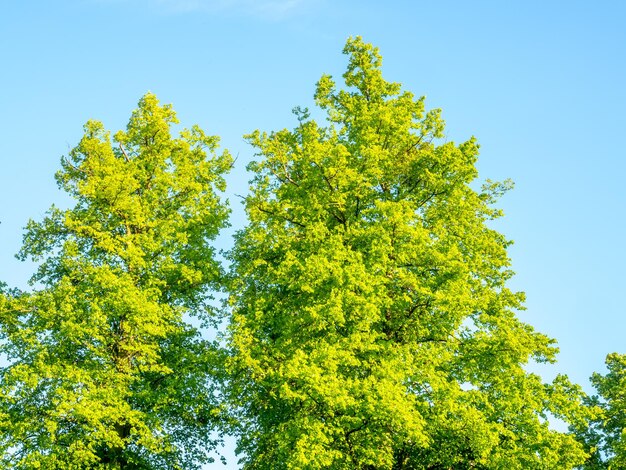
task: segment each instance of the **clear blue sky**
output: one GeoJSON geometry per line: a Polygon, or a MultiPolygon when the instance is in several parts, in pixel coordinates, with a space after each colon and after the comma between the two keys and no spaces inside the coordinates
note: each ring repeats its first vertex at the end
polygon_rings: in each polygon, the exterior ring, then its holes
{"type": "MultiPolygon", "coordinates": [[[[164,102],[173,103],[183,125],[198,124],[208,132],[222,136],[223,144],[240,157],[230,180],[229,195],[245,193],[248,182],[243,169],[253,153],[240,136],[256,128],[271,130],[295,125],[290,110],[296,105],[311,106],[314,84],[322,73],[342,74],[345,63],[341,50],[348,35],[360,35],[381,48],[386,78],[402,82],[407,89],[427,96],[427,106],[442,108],[450,140],[461,141],[475,134],[481,143],[480,178],[513,179],[517,187],[501,201],[507,216],[497,227],[516,243],[510,252],[517,275],[512,285],[527,292],[528,302],[521,318],[558,340],[561,350],[558,365],[542,370],[547,377],[562,371],[589,390],[588,376],[603,368],[604,355],[615,350],[626,354],[626,248],[625,241],[626,162],[626,1],[488,1],[174,0],[114,0],[4,1],[0,13],[0,180],[0,280],[23,287],[31,269],[11,257],[20,247],[21,230],[29,218],[40,218],[51,203],[68,203],[52,181],[61,156],[81,137],[82,124],[92,117],[103,121],[112,131],[123,127],[141,95],[151,90],[164,102]]],[[[237,198],[233,196],[233,226],[238,229],[245,223],[237,198]]],[[[220,242],[226,249],[231,244],[227,235],[220,242]]]]}

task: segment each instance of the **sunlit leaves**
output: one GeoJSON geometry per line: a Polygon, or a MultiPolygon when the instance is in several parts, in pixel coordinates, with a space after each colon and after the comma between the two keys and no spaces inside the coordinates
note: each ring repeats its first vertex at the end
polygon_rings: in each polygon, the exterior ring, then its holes
{"type": "Polygon", "coordinates": [[[228,210],[220,198],[225,186],[223,175],[233,163],[228,153],[217,154],[218,138],[206,135],[197,125],[173,138],[172,131],[178,121],[171,105],[161,106],[154,95],[146,94],[133,113],[126,130],[116,133],[113,140],[102,124],[92,120],[85,125],[83,138],[63,161],[56,180],[77,202],[69,211],[52,208],[43,222],[29,222],[20,256],[41,262],[32,282],[38,287],[31,293],[3,295],[0,308],[1,351],[9,361],[0,370],[0,445],[2,468],[82,469],[87,468],[195,468],[207,461],[215,443],[213,431],[221,413],[215,390],[221,355],[215,345],[203,339],[198,331],[186,322],[187,314],[206,318],[210,288],[219,288],[221,272],[211,242],[226,223],[228,210]]]}
{"type": "Polygon", "coordinates": [[[239,233],[231,257],[233,263],[231,345],[232,399],[241,422],[239,447],[246,468],[508,468],[571,469],[585,458],[583,450],[572,436],[551,429],[548,420],[553,414],[566,421],[585,420],[580,390],[561,378],[549,385],[524,369],[530,360],[553,361],[556,353],[553,341],[517,319],[516,312],[523,307],[523,295],[505,287],[512,274],[506,250],[510,242],[490,227],[488,222],[502,214],[492,205],[511,184],[486,182],[481,193],[474,190],[478,145],[474,137],[461,144],[440,141],[445,127],[438,110],[426,111],[424,101],[383,78],[379,50],[357,38],[350,38],[344,50],[349,59],[342,88],[328,75],[319,80],[314,98],[328,118],[323,125],[312,120],[307,110],[296,108],[297,128],[268,133],[256,131],[247,137],[260,157],[248,167],[255,174],[246,207],[251,224],[239,233]]]}

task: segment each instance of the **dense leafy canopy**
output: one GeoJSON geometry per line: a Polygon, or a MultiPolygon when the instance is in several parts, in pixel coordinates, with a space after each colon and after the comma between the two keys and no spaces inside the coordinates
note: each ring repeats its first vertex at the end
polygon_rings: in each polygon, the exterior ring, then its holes
{"type": "Polygon", "coordinates": [[[0,283],[0,467],[20,469],[195,469],[209,461],[222,432],[236,432],[241,461],[247,469],[607,469],[626,468],[626,355],[612,354],[607,359],[608,373],[591,377],[599,396],[588,398],[561,374],[548,384],[529,370],[529,363],[555,361],[555,342],[519,319],[525,296],[506,287],[512,275],[507,250],[510,243],[490,222],[502,214],[494,205],[511,183],[476,184],[478,145],[474,138],[457,145],[444,139],[444,123],[438,110],[426,110],[424,100],[383,79],[379,51],[357,37],[347,41],[348,67],[341,87],[328,75],[318,81],[314,99],[326,121],[318,125],[306,109],[296,108],[297,127],[269,133],[257,131],[247,136],[259,159],[248,166],[254,177],[245,204],[250,223],[235,236],[229,276],[220,268],[212,242],[227,222],[223,176],[233,164],[227,151],[218,154],[218,139],[195,126],[172,136],[177,119],[171,107],[146,94],[125,129],[112,137],[99,122],[89,121],[79,144],[64,159],[56,181],[76,202],[69,210],[52,207],[42,222],[29,222],[19,257],[37,262],[30,292],[21,292],[0,283]],[[207,340],[200,328],[219,324],[209,293],[228,289],[230,322],[222,343],[207,340]],[[570,434],[553,428],[554,417],[571,426],[570,434]]]}
{"type": "Polygon", "coordinates": [[[591,378],[592,383],[599,395],[586,399],[588,407],[600,410],[589,426],[572,428],[591,453],[583,468],[587,470],[614,469],[626,468],[626,355],[613,353],[607,356],[606,361],[608,372],[604,375],[595,372],[591,378]]]}
{"type": "Polygon", "coordinates": [[[179,122],[170,106],[161,106],[151,93],[142,97],[125,130],[116,133],[113,140],[100,122],[88,121],[83,138],[63,162],[56,180],[77,202],[70,210],[51,209],[43,222],[29,222],[20,256],[40,263],[32,282],[38,287],[31,293],[5,292],[0,301],[0,351],[8,361],[0,370],[0,467],[21,469],[150,468],[191,469],[206,461],[214,443],[214,425],[220,414],[214,391],[218,350],[185,320],[190,313],[208,321],[207,288],[219,287],[221,272],[210,243],[226,222],[228,211],[219,195],[224,189],[223,175],[232,163],[228,153],[216,154],[218,138],[206,135],[197,127],[182,131],[177,139],[171,136],[171,126],[179,122]]]}
{"type": "Polygon", "coordinates": [[[584,461],[584,449],[571,435],[551,429],[548,420],[552,415],[571,423],[584,421],[580,390],[561,375],[548,384],[524,368],[531,361],[553,361],[556,351],[553,341],[519,320],[515,312],[522,308],[523,295],[505,287],[512,274],[506,250],[509,242],[488,224],[501,213],[491,205],[509,185],[487,182],[481,191],[474,190],[478,145],[473,138],[459,145],[443,141],[444,124],[438,110],[425,111],[424,101],[382,77],[380,54],[373,47],[354,37],[344,48],[349,60],[342,89],[327,75],[318,82],[314,99],[328,119],[324,126],[315,122],[306,110],[296,109],[297,128],[268,133],[256,131],[247,137],[260,158],[249,166],[255,177],[245,202],[250,225],[239,233],[230,256],[233,263],[230,338],[231,399],[241,424],[239,448],[245,468],[268,469],[362,468],[397,469],[497,468],[502,469],[567,469],[584,461]]]}

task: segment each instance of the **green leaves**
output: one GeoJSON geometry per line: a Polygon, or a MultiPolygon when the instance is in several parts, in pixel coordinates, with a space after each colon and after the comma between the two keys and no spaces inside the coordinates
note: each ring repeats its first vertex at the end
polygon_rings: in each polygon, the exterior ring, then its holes
{"type": "Polygon", "coordinates": [[[219,266],[212,243],[230,213],[221,196],[232,160],[228,152],[218,153],[219,139],[194,126],[176,133],[177,114],[150,94],[143,96],[126,129],[112,135],[98,121],[89,121],[77,146],[62,161],[56,182],[76,200],[68,211],[52,207],[42,222],[29,221],[19,257],[39,262],[31,293],[0,288],[0,416],[0,463],[4,468],[29,469],[143,468],[193,469],[212,461],[211,454],[225,430],[236,432],[243,468],[258,469],[514,469],[621,468],[624,463],[624,357],[608,356],[609,374],[592,378],[601,396],[588,398],[563,375],[548,383],[526,369],[530,361],[554,362],[557,351],[554,341],[518,319],[525,295],[507,288],[511,275],[507,238],[491,228],[490,221],[503,215],[494,204],[513,184],[488,180],[476,191],[478,144],[474,137],[460,144],[442,141],[445,125],[439,110],[426,110],[425,101],[383,77],[379,50],[356,36],[343,48],[349,62],[341,85],[325,74],[316,85],[315,101],[327,118],[318,124],[306,108],[294,108],[297,127],[268,133],[256,130],[246,137],[259,157],[247,167],[254,174],[245,204],[250,224],[236,234],[229,274],[219,266]],[[211,292],[228,290],[230,322],[220,341],[209,341],[186,319],[196,315],[203,325],[221,322],[211,315],[211,292]],[[549,422],[556,417],[572,427],[572,434],[555,430],[549,422]]]}
{"type": "Polygon", "coordinates": [[[546,421],[551,413],[567,420],[586,419],[580,405],[582,393],[561,377],[551,386],[524,369],[530,359],[552,361],[556,352],[553,341],[519,321],[514,312],[522,307],[523,294],[511,292],[505,284],[512,275],[506,250],[509,242],[486,224],[501,213],[491,205],[510,183],[487,183],[480,194],[472,189],[479,146],[473,138],[462,144],[438,143],[445,127],[438,110],[425,111],[424,100],[383,79],[379,51],[357,37],[347,41],[348,66],[343,90],[327,75],[317,83],[316,102],[327,114],[325,127],[312,120],[307,111],[297,110],[298,127],[267,134],[256,131],[247,137],[260,158],[248,168],[255,173],[246,208],[251,223],[239,233],[231,257],[233,267],[230,328],[232,396],[240,421],[240,449],[246,468],[573,468],[585,458],[582,448],[571,436],[552,430],[546,421]]]}
{"type": "Polygon", "coordinates": [[[218,137],[207,136],[197,127],[182,131],[177,139],[171,136],[171,126],[178,122],[171,105],[162,106],[151,93],[142,98],[125,131],[117,132],[113,141],[100,122],[88,121],[83,138],[63,162],[56,181],[75,198],[76,206],[66,211],[53,208],[42,222],[29,222],[20,257],[42,262],[32,281],[44,287],[31,293],[2,297],[0,331],[3,339],[1,350],[10,360],[0,371],[0,446],[4,468],[199,468],[215,445],[213,431],[220,415],[216,392],[220,356],[215,345],[201,338],[200,332],[184,321],[184,314],[206,316],[209,288],[220,288],[221,270],[210,243],[225,224],[229,212],[219,196],[225,185],[223,175],[233,162],[227,152],[217,155],[218,137]]]}
{"type": "Polygon", "coordinates": [[[595,372],[591,378],[592,384],[599,395],[586,398],[586,405],[590,411],[594,413],[590,423],[576,423],[570,427],[581,443],[583,443],[590,455],[582,468],[590,470],[605,469],[616,469],[624,467],[626,463],[626,355],[611,352],[606,359],[606,365],[608,372],[604,375],[595,372]]]}

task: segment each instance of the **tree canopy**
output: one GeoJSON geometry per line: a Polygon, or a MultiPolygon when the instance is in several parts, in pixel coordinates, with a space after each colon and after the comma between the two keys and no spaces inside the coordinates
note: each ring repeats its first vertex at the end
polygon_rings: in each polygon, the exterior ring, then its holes
{"type": "Polygon", "coordinates": [[[9,360],[0,370],[0,461],[2,468],[83,469],[89,468],[138,469],[159,468],[190,469],[208,461],[216,436],[213,432],[221,411],[215,394],[219,351],[188,322],[190,314],[209,321],[207,288],[219,288],[221,272],[211,242],[226,223],[228,210],[220,196],[225,186],[223,175],[232,164],[228,152],[217,155],[218,138],[204,133],[197,125],[173,137],[170,130],[178,121],[170,105],[161,106],[153,94],[143,96],[125,129],[112,138],[100,122],[88,121],[83,138],[62,162],[62,169],[55,175],[58,183],[77,203],[67,211],[53,207],[43,221],[28,224],[20,257],[40,263],[32,281],[36,288],[30,293],[6,291],[0,299],[0,352],[9,360]]]}
{"type": "Polygon", "coordinates": [[[478,143],[472,138],[458,145],[444,139],[444,123],[438,110],[426,111],[424,100],[383,78],[379,50],[357,37],[349,39],[344,50],[349,62],[341,87],[327,74],[318,81],[314,99],[327,120],[319,125],[305,109],[296,108],[297,127],[268,133],[257,131],[247,136],[259,158],[248,167],[254,176],[245,205],[250,224],[237,234],[232,260],[230,346],[231,400],[241,424],[239,449],[245,468],[300,469],[319,468],[434,469],[455,468],[558,469],[573,468],[584,460],[584,449],[571,435],[551,428],[549,418],[557,417],[570,423],[584,421],[580,390],[561,375],[549,384],[526,368],[530,361],[553,362],[557,351],[552,340],[521,321],[516,313],[523,308],[524,295],[506,287],[512,273],[507,252],[509,241],[489,224],[502,213],[492,205],[510,184],[486,181],[481,190],[476,190],[478,143]]]}
{"type": "Polygon", "coordinates": [[[576,433],[579,439],[586,447],[590,455],[582,468],[588,470],[615,469],[626,468],[626,354],[610,353],[606,359],[607,374],[594,373],[590,380],[598,394],[585,400],[588,407],[597,410],[594,419],[586,426],[572,426],[572,430],[576,433]]]}
{"type": "Polygon", "coordinates": [[[531,370],[534,363],[554,363],[558,351],[555,341],[521,320],[525,294],[511,290],[510,241],[493,226],[502,213],[496,204],[512,183],[478,180],[476,163],[480,148],[475,137],[458,144],[447,139],[440,109],[427,110],[424,100],[383,77],[379,50],[356,36],[346,42],[347,69],[340,82],[324,74],[315,87],[316,121],[307,108],[295,108],[296,127],[270,132],[255,131],[245,137],[256,152],[249,192],[243,199],[249,223],[235,235],[226,270],[219,262],[214,243],[228,219],[224,177],[234,163],[228,151],[219,151],[219,139],[194,126],[177,132],[177,114],[149,93],[142,97],[125,130],[111,135],[99,121],[87,121],[82,139],[61,162],[56,182],[74,201],[67,210],[53,206],[41,221],[29,221],[18,257],[37,264],[28,292],[0,285],[0,467],[20,470],[43,469],[199,469],[212,460],[223,433],[234,432],[243,469],[424,469],[606,469],[626,467],[625,413],[626,355],[608,355],[608,373],[591,377],[599,396],[588,397],[562,374],[547,382],[531,370]],[[229,294],[222,310],[217,308],[212,296],[218,291],[229,294]],[[229,324],[219,329],[225,313],[229,324]]]}

